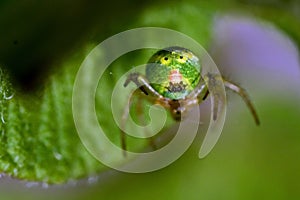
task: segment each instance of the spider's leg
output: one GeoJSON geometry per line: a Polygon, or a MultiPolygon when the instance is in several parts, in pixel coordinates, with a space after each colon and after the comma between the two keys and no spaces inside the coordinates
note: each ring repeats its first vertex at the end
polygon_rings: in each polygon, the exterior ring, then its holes
{"type": "MultiPolygon", "coordinates": [[[[125,130],[126,123],[132,106],[133,100],[134,97],[139,96],[136,110],[138,115],[139,117],[140,116],[142,112],[141,99],[142,99],[141,95],[142,95],[140,91],[136,90],[131,96],[128,102],[128,105],[124,110],[122,117],[122,122],[121,126],[122,128],[120,137],[121,139],[121,146],[124,151],[124,156],[126,156],[127,145],[126,144],[126,135],[123,130],[125,130]]],[[[152,99],[154,97],[162,98],[162,96],[155,91],[144,76],[138,73],[131,73],[127,78],[124,84],[124,88],[125,87],[131,82],[135,83],[138,88],[146,95],[152,94],[151,95],[152,99]]],[[[155,148],[154,142],[150,140],[150,145],[155,148]]],[[[144,119],[143,123],[145,123],[145,117],[144,119]]],[[[139,120],[142,121],[140,117],[139,118],[139,120]]]]}
{"type": "Polygon", "coordinates": [[[248,107],[251,113],[254,118],[256,124],[259,125],[260,123],[259,117],[258,116],[253,104],[252,103],[245,89],[242,88],[238,85],[230,81],[226,80],[223,78],[224,83],[225,87],[231,90],[240,95],[248,107]]]}
{"type": "MultiPolygon", "coordinates": [[[[144,126],[146,125],[146,118],[144,112],[143,98],[142,95],[141,97],[142,93],[139,93],[139,98],[137,98],[136,108],[136,112],[138,117],[138,122],[144,126]]],[[[154,149],[156,149],[156,146],[153,138],[151,138],[153,137],[149,138],[149,145],[154,149]]],[[[145,128],[145,135],[149,135],[149,130],[145,128]]],[[[150,102],[152,102],[150,98],[151,97],[147,98],[150,102]]]]}
{"type": "Polygon", "coordinates": [[[215,74],[209,73],[202,78],[201,78],[197,86],[194,90],[188,97],[187,99],[191,99],[193,100],[187,103],[190,104],[200,104],[201,102],[207,98],[208,94],[211,94],[213,101],[213,112],[212,110],[213,116],[213,120],[216,120],[220,107],[220,106],[224,105],[226,101],[225,96],[221,94],[223,93],[221,84],[223,81],[222,77],[215,74]],[[193,101],[196,97],[197,101],[198,102],[193,101]]]}
{"type": "Polygon", "coordinates": [[[138,73],[131,73],[127,78],[127,79],[124,84],[124,88],[125,87],[131,82],[133,82],[135,83],[137,87],[139,87],[141,91],[147,95],[150,93],[152,95],[157,97],[162,98],[162,97],[159,93],[154,90],[146,78],[142,75],[138,73]]]}
{"type": "MultiPolygon", "coordinates": [[[[208,73],[204,78],[206,82],[208,89],[213,101],[213,120],[216,120],[217,118],[218,113],[220,109],[220,105],[222,108],[222,104],[225,104],[226,100],[224,95],[221,95],[225,92],[223,92],[223,88],[221,84],[223,81],[222,77],[218,75],[210,73],[208,73]]],[[[203,96],[206,98],[207,95],[203,96]]]]}
{"type": "Polygon", "coordinates": [[[166,99],[168,98],[163,99],[159,102],[163,107],[167,107],[170,109],[172,116],[175,121],[179,121],[183,118],[185,118],[185,114],[187,114],[189,110],[190,111],[193,106],[198,105],[206,98],[208,94],[208,90],[206,85],[203,79],[201,78],[199,82],[192,92],[189,94],[183,99],[178,100],[166,99]]]}
{"type": "Polygon", "coordinates": [[[205,100],[209,93],[208,89],[205,82],[203,78],[201,78],[198,84],[194,90],[188,95],[186,99],[193,99],[197,98],[198,100],[198,104],[202,102],[204,100],[205,100]]]}
{"type": "Polygon", "coordinates": [[[135,98],[136,90],[130,97],[130,99],[128,101],[128,106],[125,106],[125,108],[122,115],[121,126],[120,138],[121,140],[121,148],[122,146],[124,156],[126,156],[127,145],[126,144],[126,135],[124,131],[122,131],[126,129],[125,128],[126,124],[129,114],[132,104],[134,96],[135,98]]]}
{"type": "Polygon", "coordinates": [[[128,103],[124,110],[122,116],[121,125],[120,139],[121,137],[121,146],[124,151],[124,155],[126,156],[127,145],[126,144],[126,133],[122,130],[125,130],[126,125],[130,112],[131,109],[133,105],[134,99],[137,98],[136,110],[138,117],[139,122],[141,122],[144,124],[145,124],[145,120],[144,118],[142,122],[141,116],[142,110],[142,98],[144,98],[140,95],[145,95],[139,90],[135,90],[130,97],[128,101],[128,103]]]}

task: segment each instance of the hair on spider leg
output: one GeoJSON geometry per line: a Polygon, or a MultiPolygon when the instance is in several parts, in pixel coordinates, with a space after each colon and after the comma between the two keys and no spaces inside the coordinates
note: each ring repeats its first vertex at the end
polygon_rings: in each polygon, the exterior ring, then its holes
{"type": "Polygon", "coordinates": [[[256,125],[260,125],[260,121],[256,110],[252,101],[250,98],[249,94],[247,93],[246,89],[245,89],[238,84],[234,83],[236,82],[230,81],[228,80],[223,77],[223,81],[226,89],[228,89],[234,92],[240,96],[250,111],[253,117],[256,124],[256,125]]]}

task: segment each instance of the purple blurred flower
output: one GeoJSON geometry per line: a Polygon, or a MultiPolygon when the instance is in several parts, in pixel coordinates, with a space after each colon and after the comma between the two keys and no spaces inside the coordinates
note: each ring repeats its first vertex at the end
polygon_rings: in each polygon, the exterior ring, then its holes
{"type": "Polygon", "coordinates": [[[211,54],[220,69],[224,75],[237,81],[247,88],[250,88],[251,92],[258,93],[263,95],[270,94],[290,95],[300,97],[300,74],[299,53],[297,48],[291,39],[281,31],[271,24],[253,19],[239,16],[220,16],[216,18],[213,36],[214,40],[212,45],[211,54]]]}

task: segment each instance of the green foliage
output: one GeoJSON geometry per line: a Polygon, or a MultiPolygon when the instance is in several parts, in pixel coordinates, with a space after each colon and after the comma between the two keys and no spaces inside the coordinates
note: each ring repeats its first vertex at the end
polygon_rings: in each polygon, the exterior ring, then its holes
{"type": "Polygon", "coordinates": [[[2,133],[0,139],[1,145],[0,150],[1,154],[0,171],[4,172],[15,177],[28,180],[42,181],[50,183],[61,183],[71,179],[77,179],[85,176],[90,173],[95,173],[101,169],[101,165],[92,157],[87,152],[81,143],[74,127],[71,109],[72,85],[75,74],[66,67],[58,73],[50,77],[44,90],[34,97],[20,94],[19,91],[14,91],[14,98],[6,100],[7,91],[12,89],[6,72],[1,72],[1,112],[4,117],[0,125],[2,133]]]}

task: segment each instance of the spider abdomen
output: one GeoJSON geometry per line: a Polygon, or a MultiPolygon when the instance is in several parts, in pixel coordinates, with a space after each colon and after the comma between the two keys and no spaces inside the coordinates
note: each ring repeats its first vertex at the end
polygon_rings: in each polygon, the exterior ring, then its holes
{"type": "Polygon", "coordinates": [[[146,76],[150,84],[158,93],[164,97],[175,100],[184,99],[190,92],[194,90],[199,82],[200,78],[201,66],[197,57],[190,51],[186,49],[179,47],[169,47],[171,48],[164,49],[157,52],[149,59],[149,63],[146,68],[146,76]]]}

